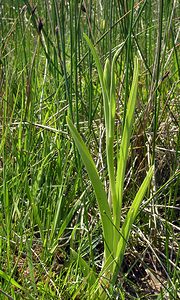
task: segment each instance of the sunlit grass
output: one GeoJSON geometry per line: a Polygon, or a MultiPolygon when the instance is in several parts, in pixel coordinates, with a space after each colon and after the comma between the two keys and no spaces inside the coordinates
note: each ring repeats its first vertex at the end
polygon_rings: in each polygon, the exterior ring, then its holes
{"type": "Polygon", "coordinates": [[[110,298],[126,299],[133,298],[177,299],[179,287],[179,225],[178,220],[179,204],[179,143],[180,139],[179,122],[179,79],[180,73],[179,54],[179,10],[178,1],[125,1],[54,1],[7,0],[0,3],[0,217],[0,296],[17,299],[89,299],[96,296],[99,282],[103,287],[107,282],[111,285],[105,291],[110,298]],[[79,132],[78,140],[91,154],[98,180],[94,183],[101,182],[108,216],[103,216],[103,204],[99,208],[94,190],[84,167],[87,160],[83,163],[67,125],[66,118],[68,114],[70,129],[76,133],[71,120],[79,132]],[[131,211],[130,207],[151,165],[154,167],[153,179],[138,210],[136,220],[128,215],[131,211]],[[112,273],[108,274],[105,261],[111,256],[112,260],[112,273]],[[126,233],[127,243],[120,237],[126,224],[129,228],[126,233]],[[126,131],[127,120],[132,123],[132,128],[126,131]],[[84,33],[89,37],[89,45],[83,37],[84,33]],[[138,94],[131,97],[132,87],[138,94]],[[135,101],[128,107],[131,98],[135,101]],[[125,150],[125,160],[121,158],[125,150]],[[116,260],[118,269],[114,270],[116,260]],[[144,283],[147,294],[144,294],[144,283]],[[129,218],[133,224],[127,223],[129,218]]]}

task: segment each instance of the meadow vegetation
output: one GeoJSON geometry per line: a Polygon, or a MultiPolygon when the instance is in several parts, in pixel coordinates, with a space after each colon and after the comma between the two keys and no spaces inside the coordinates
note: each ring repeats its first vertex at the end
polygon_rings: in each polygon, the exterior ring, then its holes
{"type": "Polygon", "coordinates": [[[0,299],[64,299],[102,299],[178,299],[180,295],[180,273],[179,260],[180,224],[179,220],[180,202],[180,67],[179,44],[180,24],[179,18],[180,8],[178,0],[141,0],[135,1],[111,0],[43,0],[8,0],[0,2],[0,272],[0,299]]]}

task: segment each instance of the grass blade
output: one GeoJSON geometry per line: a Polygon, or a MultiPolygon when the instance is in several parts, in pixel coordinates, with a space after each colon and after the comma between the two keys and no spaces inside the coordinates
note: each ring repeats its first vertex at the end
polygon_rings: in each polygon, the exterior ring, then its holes
{"type": "Polygon", "coordinates": [[[79,264],[83,273],[84,273],[84,276],[87,277],[87,280],[89,283],[91,287],[94,283],[95,285],[96,280],[97,280],[96,276],[94,272],[89,265],[81,256],[81,255],[71,248],[71,252],[73,260],[75,261],[79,261],[79,264]]]}
{"type": "Polygon", "coordinates": [[[131,132],[132,132],[133,118],[135,109],[137,92],[138,82],[138,59],[136,58],[134,66],[134,72],[132,85],[130,93],[130,95],[127,107],[127,111],[126,115],[125,122],[120,150],[119,156],[118,159],[117,171],[116,184],[116,188],[118,200],[114,208],[114,210],[119,213],[117,214],[116,215],[115,224],[116,228],[119,228],[120,224],[120,220],[122,203],[124,180],[128,155],[128,151],[130,142],[131,132]]]}
{"type": "Polygon", "coordinates": [[[5,280],[9,282],[17,288],[23,290],[24,290],[22,286],[14,279],[10,276],[1,270],[0,271],[0,276],[5,279],[5,280]]]}
{"type": "Polygon", "coordinates": [[[78,132],[69,118],[67,116],[67,123],[73,138],[78,149],[82,159],[85,166],[93,187],[94,189],[100,212],[103,230],[104,239],[105,239],[104,243],[105,255],[105,259],[106,261],[113,252],[112,242],[113,238],[113,230],[111,213],[106,194],[101,181],[98,174],[96,167],[90,154],[86,146],[78,132]]]}
{"type": "Polygon", "coordinates": [[[108,90],[105,84],[103,76],[103,69],[99,58],[95,48],[90,40],[86,34],[84,34],[84,37],[90,49],[92,54],[95,61],[99,76],[101,86],[103,95],[104,106],[105,122],[107,133],[109,130],[109,105],[108,90]]]}
{"type": "Polygon", "coordinates": [[[113,281],[115,282],[118,273],[121,266],[124,255],[125,250],[130,233],[133,224],[137,215],[144,196],[150,184],[153,173],[154,167],[153,169],[153,165],[149,170],[135,197],[135,198],[126,216],[121,232],[121,236],[117,247],[116,258],[117,263],[115,264],[115,268],[113,276],[113,281]]]}

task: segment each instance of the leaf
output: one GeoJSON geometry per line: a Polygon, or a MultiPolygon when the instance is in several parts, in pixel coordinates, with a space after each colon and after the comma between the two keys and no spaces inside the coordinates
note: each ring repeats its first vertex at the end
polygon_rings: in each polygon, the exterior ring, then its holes
{"type": "Polygon", "coordinates": [[[79,261],[79,265],[81,269],[81,270],[85,277],[87,277],[88,282],[90,285],[91,287],[97,280],[97,279],[96,275],[92,269],[89,265],[82,257],[81,255],[71,248],[71,252],[73,260],[75,261],[79,261]]]}
{"type": "Polygon", "coordinates": [[[125,251],[126,246],[127,244],[131,229],[139,210],[141,204],[147,190],[150,184],[154,169],[153,165],[149,170],[135,197],[127,214],[123,225],[121,230],[119,242],[117,246],[116,259],[115,267],[113,277],[113,282],[115,282],[117,275],[122,263],[125,251]]]}
{"type": "Polygon", "coordinates": [[[118,229],[120,225],[120,221],[122,202],[124,184],[124,180],[125,174],[128,155],[128,151],[130,142],[131,135],[133,122],[134,113],[135,109],[138,83],[138,59],[136,58],[134,66],[134,69],[133,80],[127,107],[127,111],[126,115],[125,122],[120,150],[117,167],[116,186],[117,196],[118,200],[114,209],[117,213],[116,216],[115,225],[118,229]]]}
{"type": "MultiPolygon", "coordinates": [[[[66,217],[65,218],[63,222],[58,231],[56,238],[52,244],[52,246],[50,243],[50,246],[49,250],[51,254],[55,251],[58,245],[58,243],[61,237],[66,229],[68,225],[72,219],[73,216],[78,209],[81,203],[81,199],[77,201],[70,210],[66,217]]],[[[50,242],[51,244],[51,241],[54,239],[51,239],[50,242]]]]}
{"type": "MultiPolygon", "coordinates": [[[[108,89],[105,84],[103,77],[103,69],[99,58],[96,50],[92,43],[86,34],[84,34],[84,37],[90,49],[92,54],[95,61],[99,76],[101,86],[103,95],[104,106],[105,122],[107,133],[109,130],[109,104],[108,93],[108,89]]],[[[110,77],[110,74],[109,75],[110,77]]]]}
{"type": "Polygon", "coordinates": [[[5,280],[9,282],[17,288],[23,290],[25,289],[16,281],[10,276],[1,270],[0,271],[0,276],[5,279],[5,280]]]}
{"type": "Polygon", "coordinates": [[[105,63],[103,75],[104,84],[106,88],[107,96],[108,94],[108,102],[109,100],[110,95],[111,79],[111,71],[110,62],[108,58],[105,63]]]}
{"type": "Polygon", "coordinates": [[[25,293],[28,297],[28,299],[35,300],[35,298],[28,293],[30,292],[23,287],[14,279],[9,275],[4,272],[5,271],[0,270],[0,277],[5,278],[3,279],[10,283],[18,289],[19,289],[25,293]]]}
{"type": "Polygon", "coordinates": [[[73,138],[81,156],[83,162],[85,166],[93,187],[94,189],[100,213],[102,224],[104,240],[105,256],[106,261],[109,257],[109,256],[113,254],[112,239],[113,241],[113,226],[111,213],[106,194],[101,181],[98,174],[96,167],[90,154],[86,146],[78,132],[69,118],[67,116],[67,123],[73,138]]]}

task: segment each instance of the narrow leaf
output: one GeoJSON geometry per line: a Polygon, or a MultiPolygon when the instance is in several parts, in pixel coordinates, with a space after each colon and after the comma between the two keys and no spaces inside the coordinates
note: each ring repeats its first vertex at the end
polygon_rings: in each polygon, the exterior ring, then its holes
{"type": "Polygon", "coordinates": [[[106,88],[106,91],[108,96],[108,100],[109,100],[110,94],[111,78],[111,71],[110,62],[108,58],[105,63],[103,75],[104,84],[106,88]]]}
{"type": "Polygon", "coordinates": [[[17,281],[7,274],[1,270],[0,271],[0,277],[4,278],[5,280],[9,282],[17,288],[23,290],[25,289],[17,282],[17,281]]]}
{"type": "Polygon", "coordinates": [[[116,256],[116,260],[114,272],[113,277],[113,281],[115,281],[122,263],[126,247],[130,233],[131,229],[139,210],[141,204],[147,190],[150,184],[153,173],[153,165],[149,170],[135,197],[135,198],[127,214],[121,231],[120,238],[117,248],[116,256]]]}
{"type": "Polygon", "coordinates": [[[71,252],[73,260],[75,261],[79,261],[79,265],[81,269],[81,270],[85,277],[87,277],[88,281],[91,287],[97,280],[96,275],[92,269],[87,262],[83,259],[81,255],[71,248],[71,252]]]}
{"type": "Polygon", "coordinates": [[[106,130],[108,131],[109,125],[109,103],[108,94],[105,83],[104,84],[103,73],[103,69],[99,58],[96,50],[94,46],[91,41],[85,33],[84,36],[84,37],[90,49],[92,54],[95,61],[98,72],[99,77],[102,90],[103,96],[104,106],[105,122],[106,126],[106,130]]]}
{"type": "Polygon", "coordinates": [[[103,233],[105,241],[104,240],[105,255],[106,261],[113,252],[112,251],[113,229],[111,213],[106,194],[101,181],[98,174],[96,167],[90,154],[86,146],[78,132],[69,118],[67,116],[67,123],[73,138],[81,156],[83,162],[85,166],[93,187],[94,189],[101,217],[102,225],[103,229],[103,233]]]}
{"type": "Polygon", "coordinates": [[[133,80],[128,103],[126,116],[121,145],[120,147],[120,151],[118,159],[117,172],[116,183],[116,187],[118,200],[116,205],[114,208],[115,212],[117,212],[116,215],[115,225],[118,229],[120,225],[120,221],[122,202],[124,184],[124,180],[125,174],[128,155],[128,151],[129,147],[131,134],[132,130],[133,120],[136,102],[137,91],[138,83],[138,59],[136,58],[134,66],[134,69],[133,80]]]}

